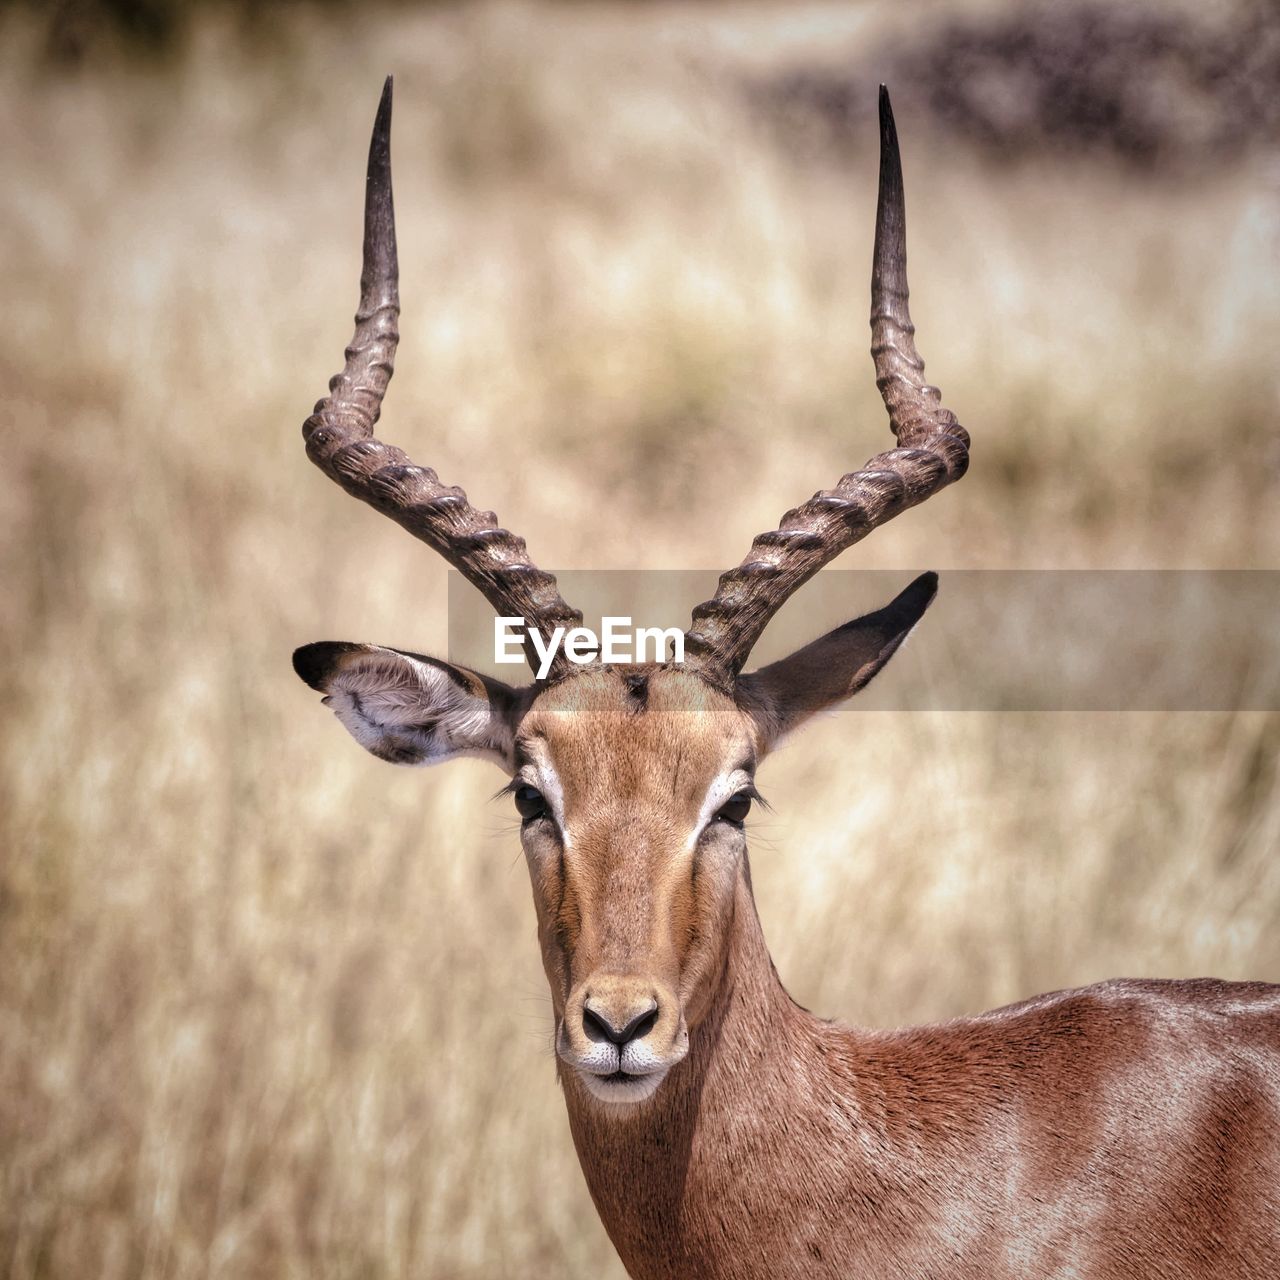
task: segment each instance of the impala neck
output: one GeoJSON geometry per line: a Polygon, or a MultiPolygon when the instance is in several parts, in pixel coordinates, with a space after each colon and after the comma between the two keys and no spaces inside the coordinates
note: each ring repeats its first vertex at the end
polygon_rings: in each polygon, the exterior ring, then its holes
{"type": "Polygon", "coordinates": [[[780,983],[767,950],[746,872],[739,880],[724,970],[705,1019],[692,1031],[690,1054],[674,1069],[652,1100],[629,1110],[615,1110],[595,1101],[568,1071],[563,1082],[572,1133],[589,1189],[612,1241],[632,1276],[678,1276],[709,1246],[708,1232],[721,1223],[723,1205],[734,1200],[735,1148],[759,1158],[760,1145],[752,1139],[774,1129],[807,1090],[796,1088],[797,1076],[812,1073],[822,1056],[809,1051],[820,1023],[791,1000],[780,983]]]}

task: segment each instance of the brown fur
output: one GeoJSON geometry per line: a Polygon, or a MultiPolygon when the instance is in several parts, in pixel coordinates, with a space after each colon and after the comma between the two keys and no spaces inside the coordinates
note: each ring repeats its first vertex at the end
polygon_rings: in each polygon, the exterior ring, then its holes
{"type": "MultiPolygon", "coordinates": [[[[794,1005],[777,978],[757,920],[743,831],[714,821],[692,840],[711,784],[738,765],[750,776],[778,733],[861,685],[921,614],[932,592],[885,629],[885,609],[740,682],[736,700],[678,668],[594,669],[545,689],[520,693],[465,679],[446,688],[457,723],[476,725],[474,740],[455,734],[448,751],[494,750],[493,718],[502,718],[515,782],[539,768],[560,787],[561,816],[524,824],[524,840],[556,1022],[559,1069],[575,1146],[599,1215],[630,1274],[638,1279],[844,1277],[974,1280],[1056,1276],[1108,1280],[1243,1280],[1280,1275],[1280,986],[1123,980],[1037,998],[975,1018],[890,1032],[843,1028],[794,1005]],[[583,1014],[588,1003],[617,1027],[657,1005],[643,1044],[667,1069],[653,1095],[636,1102],[601,1101],[584,1083],[582,1059],[594,1049],[583,1014]],[[463,687],[478,701],[472,715],[454,704],[463,687]]],[[[320,689],[387,670],[391,650],[319,646],[302,665],[320,689]]],[[[435,700],[444,686],[428,681],[422,697],[435,700]]],[[[447,749],[432,738],[424,760],[447,749]]],[[[405,673],[386,677],[402,691],[405,673]]]]}
{"type": "MultiPolygon", "coordinates": [[[[1273,1277],[1280,1274],[1280,988],[1207,982],[1119,982],[1040,998],[974,1019],[889,1033],[834,1027],[797,1008],[778,982],[756,918],[744,838],[731,795],[745,796],[766,750],[810,715],[856,692],[889,660],[934,596],[935,576],[925,574],[890,604],[754,674],[740,675],[754,643],[787,596],[856,539],[965,474],[970,438],[925,380],[907,307],[904,203],[895,127],[882,86],[880,187],[872,277],[873,362],[898,446],[786,514],[694,613],[683,668],[552,669],[551,684],[517,691],[430,659],[372,646],[316,644],[297,651],[295,665],[366,749],[395,763],[424,764],[461,754],[485,754],[512,773],[556,1018],[556,1044],[572,1133],[596,1207],[629,1272],[636,1278],[858,1277],[909,1280],[1058,1276],[1110,1280],[1273,1277]]],[[[373,433],[397,342],[398,288],[390,177],[388,81],[369,152],[361,310],[343,370],[304,427],[310,457],[335,480],[443,553],[504,614],[524,615],[543,631],[579,620],[512,534],[373,433]]]]}
{"type": "MultiPolygon", "coordinates": [[[[1256,984],[1120,981],[1036,999],[976,1018],[894,1032],[860,1031],[821,1021],[792,1003],[776,976],[758,923],[744,849],[724,906],[695,902],[693,913],[725,920],[714,963],[698,963],[699,987],[678,983],[690,1005],[690,1050],[649,1101],[618,1107],[596,1101],[571,1069],[560,1068],[574,1141],[597,1209],[630,1274],[636,1277],[1098,1277],[1265,1277],[1280,1268],[1280,988],[1256,984]]],[[[610,920],[637,922],[608,963],[624,970],[671,973],[669,942],[644,906],[670,902],[672,876],[689,874],[661,854],[661,834],[677,830],[691,811],[691,775],[706,774],[742,744],[732,711],[684,713],[691,726],[665,721],[657,706],[619,750],[623,711],[555,733],[551,696],[528,719],[553,745],[564,785],[567,822],[591,828],[574,919],[587,926],[542,938],[558,1016],[563,1017],[565,984],[599,960],[589,942],[610,920]]],[[[658,923],[680,937],[683,923],[674,917],[658,923]]]]}

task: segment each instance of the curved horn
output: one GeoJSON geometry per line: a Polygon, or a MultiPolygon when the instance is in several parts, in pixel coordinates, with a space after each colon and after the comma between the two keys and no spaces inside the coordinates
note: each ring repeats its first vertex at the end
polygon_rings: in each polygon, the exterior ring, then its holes
{"type": "Polygon", "coordinates": [[[940,391],[923,380],[924,363],[916,351],[908,308],[904,196],[897,135],[887,90],[882,84],[879,99],[881,149],[878,202],[872,276],[872,353],[879,387],[899,446],[872,458],[863,469],[845,475],[832,490],[824,490],[784,515],[778,529],[757,536],[745,561],[721,576],[715,597],[695,608],[685,645],[686,663],[721,685],[731,685],[771,617],[799,587],[846,548],[905,509],[919,503],[964,474],[968,466],[969,435],[940,401],[940,391]]]}
{"type": "MultiPolygon", "coordinates": [[[[415,466],[403,451],[380,441],[372,434],[394,366],[399,311],[398,268],[391,178],[390,145],[392,78],[386,79],[372,134],[368,159],[360,304],[342,372],[331,379],[328,396],[320,400],[302,428],[309,458],[350,494],[369,504],[436,550],[478,588],[501,616],[521,616],[545,635],[557,626],[580,626],[583,617],[562,600],[553,576],[538,569],[528,557],[524,540],[497,525],[496,515],[473,508],[460,487],[442,485],[433,469],[415,466]]],[[[554,681],[566,672],[562,648],[548,678],[554,681]]],[[[526,638],[526,655],[535,670],[537,661],[531,642],[526,638]]]]}

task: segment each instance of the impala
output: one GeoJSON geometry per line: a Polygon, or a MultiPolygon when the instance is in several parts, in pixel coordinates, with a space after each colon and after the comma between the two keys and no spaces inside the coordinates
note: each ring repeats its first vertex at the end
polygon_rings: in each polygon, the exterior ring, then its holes
{"type": "MultiPolygon", "coordinates": [[[[363,747],[395,764],[428,764],[461,755],[485,755],[508,774],[535,901],[541,953],[553,1000],[557,1065],[579,1160],[602,1221],[632,1277],[1037,1277],[1258,1277],[1280,1276],[1280,986],[1209,981],[1118,981],[1037,998],[978,1017],[898,1031],[852,1029],[813,1017],[790,1000],[771,964],[753,901],[743,825],[765,755],[810,716],[854,694],[882,668],[931,604],[937,579],[926,573],[886,606],[755,672],[742,669],[768,621],[796,589],[855,540],[965,474],[970,438],[925,380],[908,313],[902,180],[894,122],[882,88],[880,180],[872,277],[872,359],[897,445],[786,514],[694,612],[681,663],[575,664],[557,649],[544,678],[517,688],[437,659],[368,644],[318,643],[298,649],[293,664],[363,747]]],[[[303,428],[309,456],[329,477],[433,547],[480,589],[501,617],[521,617],[542,640],[583,621],[497,518],[373,435],[397,346],[398,276],[389,159],[390,79],[374,124],[368,169],[360,310],[344,367],[303,428]]]]}

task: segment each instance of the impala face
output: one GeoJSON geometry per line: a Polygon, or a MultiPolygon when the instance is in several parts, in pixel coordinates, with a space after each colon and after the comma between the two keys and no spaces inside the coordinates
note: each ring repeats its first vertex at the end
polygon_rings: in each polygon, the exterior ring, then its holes
{"type": "Polygon", "coordinates": [[[743,823],[755,795],[754,772],[760,745],[753,723],[724,695],[677,669],[634,668],[591,672],[565,681],[537,699],[515,735],[511,790],[522,821],[521,834],[532,883],[542,955],[555,1006],[555,1051],[595,1098],[608,1103],[636,1102],[651,1096],[671,1068],[685,1056],[723,965],[723,951],[746,850],[743,823]]]}
{"type": "Polygon", "coordinates": [[[786,513],[779,528],[759,534],[743,563],[721,575],[715,596],[696,608],[682,647],[683,665],[578,666],[550,643],[582,626],[583,616],[561,597],[554,578],[531,563],[525,543],[437,476],[373,436],[398,346],[398,269],[390,165],[391,85],[388,78],[376,118],[368,158],[360,304],[344,367],[303,427],[308,455],[328,476],[437,550],[486,596],[500,619],[522,619],[536,683],[516,688],[436,659],[375,645],[323,642],[295,652],[294,666],[363,747],[396,764],[431,764],[462,755],[483,756],[505,769],[521,820],[544,961],[556,1011],[556,1046],[561,1063],[604,1106],[661,1098],[661,1082],[686,1054],[715,993],[735,910],[751,908],[742,824],[753,799],[755,766],[775,742],[813,714],[849,698],[883,667],[933,600],[937,577],[925,573],[885,607],[836,629],[761,671],[743,673],[752,649],[771,618],[795,590],[854,541],[964,475],[969,437],[925,380],[907,304],[902,178],[892,113],[882,89],[880,186],[872,275],[872,357],[897,445],[786,513]]]}
{"type": "Polygon", "coordinates": [[[733,912],[747,903],[744,821],[755,798],[755,767],[777,739],[819,710],[849,697],[883,667],[934,598],[934,575],[923,575],[887,606],[828,634],[776,664],[736,678],[731,694],[698,674],[671,666],[595,667],[546,685],[514,688],[436,659],[371,645],[318,643],[296,651],[293,665],[360,744],[383,760],[406,765],[429,764],[462,755],[482,755],[504,768],[517,812],[533,890],[542,956],[554,1003],[556,1053],[595,1099],[608,1104],[639,1103],[655,1095],[667,1073],[685,1056],[722,975],[733,912]]]}

